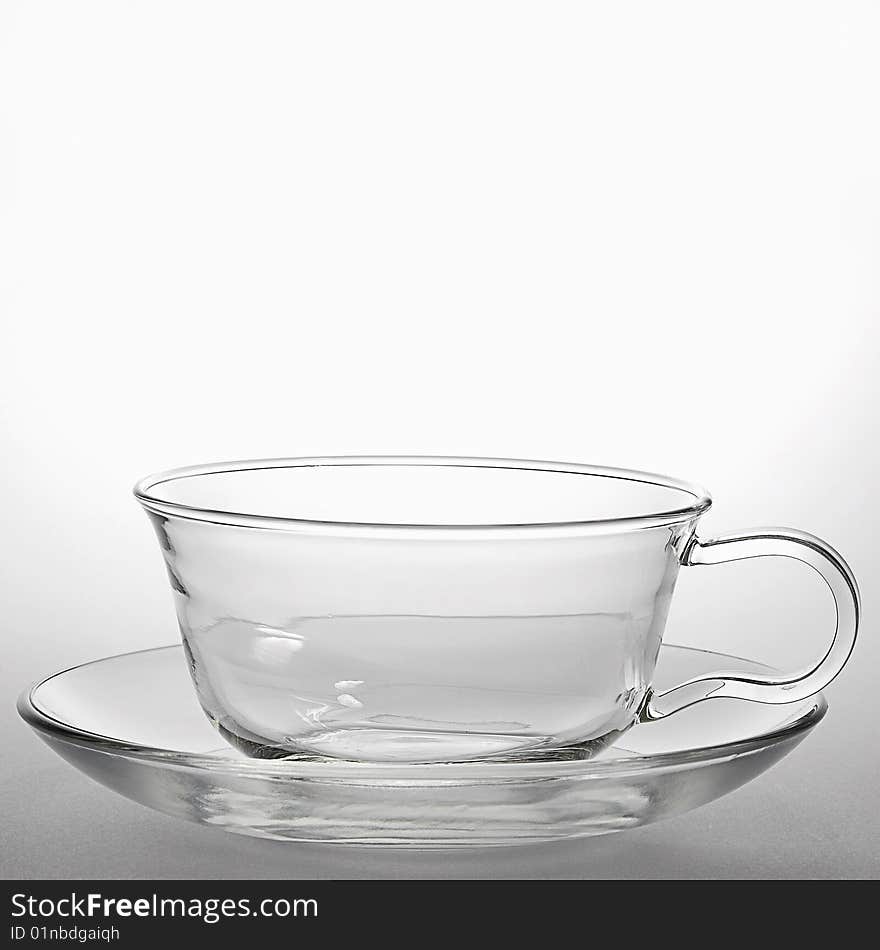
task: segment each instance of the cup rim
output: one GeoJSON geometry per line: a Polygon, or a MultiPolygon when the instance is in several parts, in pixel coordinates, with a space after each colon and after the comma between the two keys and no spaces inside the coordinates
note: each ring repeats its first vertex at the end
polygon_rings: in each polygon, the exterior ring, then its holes
{"type": "Polygon", "coordinates": [[[581,531],[616,529],[627,530],[679,523],[698,517],[710,508],[712,500],[707,490],[700,485],[659,474],[622,468],[565,462],[468,456],[344,455],[320,457],[292,457],[230,461],[180,467],[148,475],[138,481],[133,490],[135,497],[146,510],[175,518],[242,527],[325,532],[362,532],[387,535],[426,533],[432,537],[442,534],[471,535],[581,531]],[[371,466],[375,465],[461,467],[505,469],[567,473],[640,482],[685,492],[694,498],[691,504],[624,516],[560,521],[488,524],[443,524],[381,523],[338,520],[320,520],[206,508],[163,500],[152,493],[157,486],[178,479],[233,472],[271,469],[334,466],[371,466]]]}

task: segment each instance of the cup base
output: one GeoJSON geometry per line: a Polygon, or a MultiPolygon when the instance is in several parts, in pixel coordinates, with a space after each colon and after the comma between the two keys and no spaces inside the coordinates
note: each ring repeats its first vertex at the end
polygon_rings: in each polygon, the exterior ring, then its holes
{"type": "Polygon", "coordinates": [[[218,731],[228,743],[253,759],[285,759],[295,761],[335,761],[420,764],[469,762],[485,760],[523,762],[579,761],[592,759],[628,730],[613,730],[599,737],[563,746],[551,737],[439,732],[361,728],[328,730],[296,741],[293,748],[276,746],[246,738],[218,723],[218,731]]]}

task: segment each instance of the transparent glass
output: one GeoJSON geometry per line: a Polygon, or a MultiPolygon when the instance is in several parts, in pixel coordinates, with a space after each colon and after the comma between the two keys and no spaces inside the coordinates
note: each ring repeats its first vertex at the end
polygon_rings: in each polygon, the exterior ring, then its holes
{"type": "Polygon", "coordinates": [[[852,574],[834,550],[809,535],[774,528],[703,543],[694,535],[699,517],[710,505],[709,495],[696,486],[651,474],[559,463],[488,459],[382,457],[276,460],[201,466],[148,477],[135,491],[154,524],[167,566],[192,679],[206,716],[229,742],[252,757],[316,757],[354,761],[420,763],[594,755],[639,721],[656,719],[713,695],[778,703],[797,701],[818,691],[839,671],[852,649],[858,621],[858,594],[852,574]],[[679,567],[769,554],[798,557],[819,571],[835,595],[839,619],[829,652],[814,669],[793,676],[712,673],[656,695],[651,685],[679,567]]]}
{"type": "MultiPolygon", "coordinates": [[[[198,708],[180,645],[102,659],[50,677],[20,697],[19,711],[40,737],[65,760],[111,790],[166,814],[236,833],[280,840],[425,848],[445,848],[515,844],[606,834],[674,816],[707,803],[755,778],[794,748],[822,718],[827,707],[821,696],[781,706],[722,698],[655,721],[639,723],[594,757],[548,758],[514,762],[490,758],[460,763],[356,763],[296,756],[282,760],[254,760],[223,742],[198,708]]],[[[766,668],[744,660],[663,644],[655,678],[660,686],[672,685],[718,663],[739,671],[740,676],[770,675],[766,668]]]]}

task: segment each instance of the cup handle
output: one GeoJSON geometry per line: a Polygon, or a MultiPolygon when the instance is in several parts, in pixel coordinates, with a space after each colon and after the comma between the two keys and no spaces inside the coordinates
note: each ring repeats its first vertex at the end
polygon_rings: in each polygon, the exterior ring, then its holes
{"type": "Polygon", "coordinates": [[[660,693],[650,693],[642,708],[640,721],[656,720],[704,700],[717,697],[736,698],[772,704],[782,704],[800,701],[822,690],[836,677],[848,660],[856,641],[860,612],[860,597],[856,581],[849,566],[835,550],[820,539],[807,533],[785,528],[763,528],[704,541],[694,537],[684,549],[681,559],[684,566],[716,564],[757,557],[773,556],[790,557],[804,562],[818,572],[830,589],[836,605],[836,628],[828,650],[815,666],[805,671],[787,676],[720,672],[693,679],[660,693]]]}

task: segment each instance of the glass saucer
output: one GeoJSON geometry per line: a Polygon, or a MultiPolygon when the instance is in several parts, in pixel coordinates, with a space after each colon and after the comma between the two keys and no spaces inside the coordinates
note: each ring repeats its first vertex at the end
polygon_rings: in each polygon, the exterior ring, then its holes
{"type": "MultiPolygon", "coordinates": [[[[456,764],[364,764],[325,759],[254,760],[224,744],[197,704],[181,645],[106,658],[58,673],[25,692],[19,699],[19,713],[51,748],[81,771],[116,792],[158,811],[241,834],[284,840],[430,848],[522,844],[616,832],[682,813],[720,797],[759,775],[793,749],[823,717],[828,707],[821,694],[798,703],[778,707],[733,699],[714,699],[654,722],[636,725],[591,760],[481,761],[456,764]]],[[[747,672],[768,671],[758,663],[686,647],[663,645],[655,685],[660,688],[718,668],[747,672]]]]}

